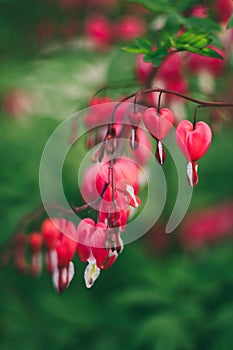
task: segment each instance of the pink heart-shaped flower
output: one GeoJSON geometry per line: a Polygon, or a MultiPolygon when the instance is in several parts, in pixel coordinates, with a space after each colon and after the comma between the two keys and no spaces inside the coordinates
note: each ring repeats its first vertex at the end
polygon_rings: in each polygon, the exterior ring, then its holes
{"type": "Polygon", "coordinates": [[[186,120],[182,120],[178,125],[176,131],[176,137],[178,145],[184,155],[188,161],[196,161],[202,157],[206,153],[211,143],[212,137],[212,133],[210,127],[206,123],[201,121],[196,124],[194,129],[192,122],[186,120]]]}
{"type": "Polygon", "coordinates": [[[166,137],[172,127],[174,123],[174,116],[172,112],[169,109],[165,108],[161,109],[159,113],[158,112],[155,108],[151,107],[146,110],[143,116],[144,123],[146,127],[152,136],[156,139],[161,141],[162,140],[166,137]]]}

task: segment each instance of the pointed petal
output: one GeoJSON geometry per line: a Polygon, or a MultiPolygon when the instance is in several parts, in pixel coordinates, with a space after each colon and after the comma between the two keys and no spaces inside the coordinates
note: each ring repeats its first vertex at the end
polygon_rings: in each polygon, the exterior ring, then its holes
{"type": "Polygon", "coordinates": [[[52,274],[52,281],[55,288],[58,293],[60,293],[59,286],[59,271],[57,267],[56,270],[55,268],[52,274]]]}
{"type": "Polygon", "coordinates": [[[198,168],[198,164],[195,162],[188,162],[187,167],[187,176],[189,184],[194,187],[198,182],[198,174],[197,172],[198,168]]]}
{"type": "Polygon", "coordinates": [[[164,150],[163,145],[161,141],[158,141],[157,143],[156,152],[155,156],[158,161],[160,165],[163,165],[165,161],[166,157],[166,154],[164,150]]]}
{"type": "Polygon", "coordinates": [[[75,270],[74,265],[72,261],[71,260],[68,268],[68,283],[67,287],[68,287],[74,276],[75,272],[75,270]]]}
{"type": "Polygon", "coordinates": [[[87,288],[91,288],[96,280],[99,276],[100,272],[100,270],[96,265],[95,263],[90,262],[87,266],[84,273],[84,277],[85,283],[87,288]]]}

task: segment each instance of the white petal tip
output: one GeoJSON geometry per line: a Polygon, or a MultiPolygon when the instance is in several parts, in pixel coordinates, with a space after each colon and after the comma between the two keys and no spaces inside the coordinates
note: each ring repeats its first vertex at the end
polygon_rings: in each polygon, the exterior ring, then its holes
{"type": "Polygon", "coordinates": [[[100,274],[100,269],[95,265],[97,264],[89,263],[86,268],[84,274],[84,276],[85,284],[87,288],[91,288],[94,284],[94,283],[99,276],[100,274]]]}
{"type": "Polygon", "coordinates": [[[127,184],[126,186],[126,190],[128,194],[129,194],[132,199],[134,203],[135,208],[139,207],[138,206],[138,203],[136,197],[134,193],[134,189],[131,185],[127,184]]]}

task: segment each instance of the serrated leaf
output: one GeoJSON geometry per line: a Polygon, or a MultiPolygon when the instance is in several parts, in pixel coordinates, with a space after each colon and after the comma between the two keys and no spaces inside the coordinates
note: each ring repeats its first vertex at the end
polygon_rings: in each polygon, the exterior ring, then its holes
{"type": "Polygon", "coordinates": [[[227,29],[232,28],[233,28],[233,14],[232,14],[229,19],[227,25],[227,29]]]}

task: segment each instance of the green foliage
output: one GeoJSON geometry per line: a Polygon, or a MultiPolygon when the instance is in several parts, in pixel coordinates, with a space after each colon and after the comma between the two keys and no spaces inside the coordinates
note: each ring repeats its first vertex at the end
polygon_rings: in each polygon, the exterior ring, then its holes
{"type": "Polygon", "coordinates": [[[223,59],[223,58],[219,53],[212,49],[206,46],[209,45],[212,40],[208,35],[204,34],[196,34],[192,32],[186,32],[183,34],[175,40],[173,41],[172,39],[172,46],[178,50],[176,51],[187,51],[199,54],[205,56],[209,57],[213,57],[223,59]]]}
{"type": "Polygon", "coordinates": [[[143,6],[149,10],[158,14],[162,14],[169,11],[172,11],[174,8],[170,1],[166,0],[162,0],[158,2],[153,0],[126,0],[130,2],[139,4],[143,6]]]}
{"type": "Polygon", "coordinates": [[[154,46],[153,43],[146,39],[138,38],[135,41],[135,42],[123,48],[125,51],[136,54],[144,54],[144,62],[151,62],[154,67],[158,67],[164,60],[169,54],[169,49],[174,49],[178,52],[181,51],[185,51],[199,54],[203,56],[212,57],[223,59],[223,58],[217,51],[207,46],[212,42],[213,38],[212,34],[196,34],[196,32],[191,31],[187,31],[179,37],[172,35],[166,34],[162,34],[158,44],[157,49],[153,49],[154,46]]]}
{"type": "Polygon", "coordinates": [[[179,0],[174,6],[174,2],[167,0],[160,2],[149,0],[130,0],[130,2],[140,3],[156,15],[161,14],[164,16],[164,24],[161,30],[157,30],[155,39],[150,39],[137,38],[134,42],[123,48],[126,51],[136,54],[141,54],[145,55],[144,60],[152,63],[154,67],[158,67],[169,54],[169,50],[174,49],[177,51],[185,51],[199,54],[205,56],[223,59],[216,51],[207,47],[212,41],[219,44],[216,33],[220,32],[221,28],[215,21],[210,18],[204,18],[188,17],[183,14],[183,12],[191,3],[183,5],[179,0]],[[181,29],[186,31],[180,37],[177,33],[181,29]]]}
{"type": "Polygon", "coordinates": [[[146,54],[152,51],[152,45],[150,41],[142,38],[137,38],[134,43],[128,45],[128,46],[122,49],[125,50],[125,51],[137,54],[146,54]]]}
{"type": "Polygon", "coordinates": [[[185,1],[180,0],[173,2],[175,1],[167,0],[162,0],[158,2],[159,1],[153,0],[127,0],[128,2],[140,4],[149,10],[157,14],[162,14],[167,13],[171,11],[183,11],[190,7],[191,5],[195,3],[195,0],[188,0],[184,2],[185,1]]]}

